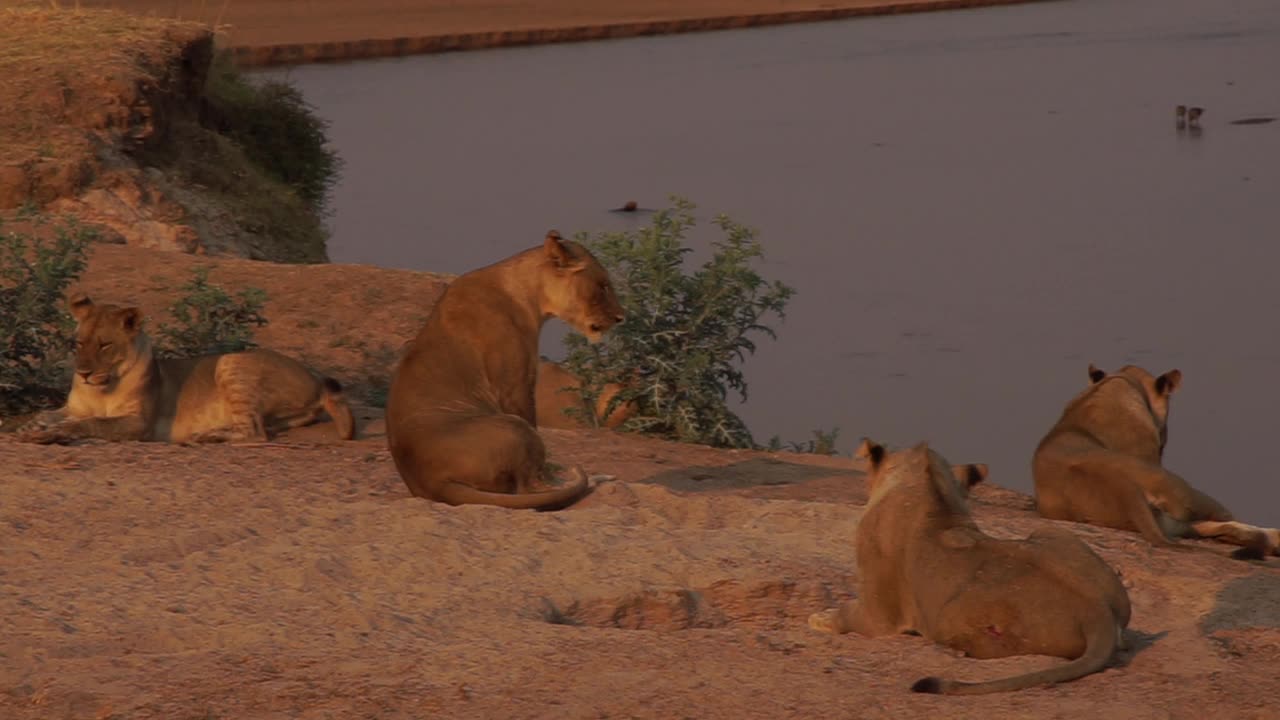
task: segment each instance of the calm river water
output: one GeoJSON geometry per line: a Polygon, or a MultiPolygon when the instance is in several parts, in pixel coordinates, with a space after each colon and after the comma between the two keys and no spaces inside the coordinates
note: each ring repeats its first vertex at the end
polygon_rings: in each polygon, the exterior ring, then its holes
{"type": "MultiPolygon", "coordinates": [[[[770,258],[764,272],[799,289],[776,343],[765,343],[747,365],[751,399],[740,411],[758,438],[804,439],[811,429],[839,426],[845,453],[865,434],[896,445],[928,439],[952,460],[990,462],[993,482],[1029,491],[1031,450],[1071,396],[1086,384],[1086,367],[1139,363],[1156,372],[1180,367],[1185,381],[1174,401],[1166,463],[1252,521],[1280,525],[1280,473],[1271,467],[1279,393],[1280,123],[1235,125],[1233,119],[1280,115],[1280,3],[1272,0],[1076,0],[1016,7],[297,68],[289,72],[326,119],[347,167],[335,194],[331,257],[336,261],[460,273],[537,243],[549,227],[565,233],[633,227],[646,219],[606,212],[628,199],[656,208],[672,192],[757,227],[770,258]],[[1200,135],[1175,132],[1172,108],[1179,103],[1206,107],[1200,135]]],[[[558,351],[558,327],[543,340],[549,355],[558,351]]]]}

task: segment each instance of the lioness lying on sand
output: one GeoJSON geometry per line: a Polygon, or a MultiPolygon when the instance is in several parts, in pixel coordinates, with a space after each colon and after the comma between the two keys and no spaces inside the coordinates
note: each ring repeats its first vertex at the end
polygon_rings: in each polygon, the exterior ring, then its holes
{"type": "Polygon", "coordinates": [[[985,659],[1028,654],[1052,655],[1074,660],[1057,667],[994,681],[969,683],[926,677],[912,685],[915,692],[974,694],[1013,690],[1075,679],[1105,668],[1118,647],[1130,617],[1130,600],[1116,573],[1084,543],[1068,531],[1054,528],[1039,530],[1023,540],[997,540],[982,533],[973,522],[965,501],[970,487],[986,479],[986,465],[953,466],[924,444],[892,454],[879,444],[865,439],[856,455],[867,459],[870,498],[856,531],[856,560],[861,580],[859,598],[808,618],[812,628],[835,633],[855,632],[870,637],[913,631],[932,641],[955,648],[972,657],[985,659]]]}
{"type": "Polygon", "coordinates": [[[1142,368],[1130,365],[1110,374],[1089,365],[1090,385],[1068,403],[1061,417],[1036,448],[1032,461],[1037,510],[1046,518],[1075,521],[1140,532],[1153,545],[1180,548],[1168,538],[1213,538],[1242,547],[1232,557],[1258,560],[1280,549],[1280,532],[1234,521],[1232,514],[1218,502],[1161,466],[1166,439],[1170,396],[1179,386],[1183,375],[1174,369],[1156,378],[1142,368]]]}
{"type": "Polygon", "coordinates": [[[355,421],[336,381],[318,377],[294,359],[266,349],[194,358],[156,359],[150,340],[141,327],[142,317],[139,308],[95,304],[87,295],[79,294],[71,296],[68,309],[77,321],[74,380],[64,408],[42,416],[31,429],[19,431],[19,440],[44,443],[63,442],[84,438],[186,442],[238,441],[266,441],[269,433],[314,422],[324,409],[334,420],[341,439],[352,439],[355,421]]]}
{"type": "Polygon", "coordinates": [[[573,503],[590,488],[581,468],[572,468],[575,482],[557,490],[530,492],[533,483],[545,473],[546,448],[537,433],[535,387],[538,364],[538,336],[545,320],[557,316],[593,341],[624,318],[607,272],[584,247],[550,230],[542,245],[464,275],[451,282],[401,359],[391,385],[386,414],[388,442],[397,469],[413,495],[451,504],[487,504],[510,508],[553,509],[573,503]]]}
{"type": "Polygon", "coordinates": [[[636,413],[635,403],[620,404],[610,412],[609,403],[623,388],[615,382],[604,385],[593,410],[580,394],[581,379],[555,362],[540,360],[538,367],[536,390],[536,414],[538,426],[567,429],[593,427],[587,416],[592,412],[602,427],[617,428],[636,413]],[[573,407],[580,412],[576,417],[565,411],[573,407]]]}

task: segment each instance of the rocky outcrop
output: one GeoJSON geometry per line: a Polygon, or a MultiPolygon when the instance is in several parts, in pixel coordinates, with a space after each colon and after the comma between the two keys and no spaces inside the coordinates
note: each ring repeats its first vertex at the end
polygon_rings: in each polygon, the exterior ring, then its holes
{"type": "Polygon", "coordinates": [[[92,187],[74,197],[61,197],[49,204],[48,209],[57,213],[74,215],[83,222],[98,227],[102,240],[146,248],[205,255],[205,247],[195,229],[187,224],[187,214],[183,208],[168,198],[150,177],[163,174],[153,168],[146,172],[133,169],[113,171],[100,177],[92,187]]]}

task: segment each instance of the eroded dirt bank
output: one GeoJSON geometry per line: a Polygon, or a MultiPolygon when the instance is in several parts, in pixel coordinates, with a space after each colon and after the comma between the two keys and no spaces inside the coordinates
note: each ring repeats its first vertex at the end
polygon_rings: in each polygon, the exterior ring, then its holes
{"type": "MultiPolygon", "coordinates": [[[[1124,576],[1134,607],[1129,652],[1109,671],[1058,687],[974,699],[912,695],[908,686],[925,673],[977,680],[1060,662],[1037,656],[985,662],[959,658],[916,637],[877,639],[823,636],[807,629],[806,615],[856,592],[857,573],[849,548],[867,489],[849,459],[714,450],[596,431],[544,431],[554,462],[618,476],[576,507],[555,515],[442,506],[409,497],[388,458],[378,409],[365,407],[359,441],[337,444],[325,423],[296,431],[279,446],[189,448],[127,443],[58,447],[19,445],[0,432],[0,716],[7,718],[508,718],[1058,717],[1191,718],[1206,711],[1232,718],[1273,717],[1273,673],[1280,656],[1280,560],[1258,565],[1232,561],[1213,545],[1188,554],[1152,549],[1134,534],[1070,525],[1124,576]]],[[[302,267],[212,258],[212,279],[233,286],[260,285],[273,296],[259,339],[338,370],[351,367],[357,342],[396,345],[414,331],[447,277],[337,265],[302,267]]],[[[104,301],[133,298],[158,309],[199,258],[106,245],[96,251],[83,284],[104,301]]],[[[996,536],[1022,536],[1041,525],[1025,495],[980,486],[972,503],[980,525],[996,536]]]]}
{"type": "Polygon", "coordinates": [[[287,262],[321,262],[327,260],[320,215],[291,189],[264,171],[248,152],[225,135],[225,117],[208,101],[209,79],[215,65],[214,33],[208,25],[104,11],[52,10],[0,8],[0,219],[40,212],[69,215],[99,230],[106,241],[179,252],[239,256],[287,262]]]}

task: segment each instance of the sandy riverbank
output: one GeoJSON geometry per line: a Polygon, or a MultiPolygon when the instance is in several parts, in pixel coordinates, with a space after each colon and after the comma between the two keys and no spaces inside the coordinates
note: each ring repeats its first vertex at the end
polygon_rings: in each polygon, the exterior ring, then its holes
{"type": "Polygon", "coordinates": [[[701,0],[621,0],[593,3],[564,0],[514,0],[510,2],[449,2],[445,0],[369,0],[357,3],[343,0],[257,0],[250,2],[199,0],[83,0],[82,7],[111,7],[138,13],[194,20],[223,26],[225,44],[236,49],[237,61],[250,66],[363,58],[518,45],[591,40],[835,19],[863,15],[977,7],[1028,2],[1033,0],[701,0]]]}
{"type": "MultiPolygon", "coordinates": [[[[961,658],[918,637],[832,637],[809,630],[806,615],[857,592],[858,572],[849,548],[868,493],[857,464],[847,458],[716,450],[603,431],[543,430],[554,461],[618,477],[575,507],[555,515],[439,505],[410,497],[389,459],[380,410],[361,406],[359,440],[337,443],[330,423],[301,428],[268,447],[181,447],[141,443],[89,444],[73,447],[22,446],[0,432],[0,716],[7,719],[636,718],[1053,718],[1190,718],[1208,707],[1229,718],[1271,718],[1269,685],[1280,654],[1280,580],[1275,561],[1254,565],[1227,559],[1225,546],[1200,543],[1200,553],[1154,549],[1135,534],[1036,518],[1029,497],[1000,488],[998,476],[976,490],[972,506],[979,525],[997,537],[1023,536],[1050,523],[1070,528],[1122,573],[1134,606],[1127,650],[1110,670],[1062,686],[971,698],[918,695],[907,688],[924,673],[986,679],[1063,662],[1033,656],[984,661],[961,658]]],[[[271,296],[259,342],[293,353],[357,386],[368,374],[383,375],[392,350],[416,329],[448,277],[335,263],[302,267],[102,245],[94,253],[81,286],[102,301],[139,302],[154,323],[195,264],[211,265],[213,281],[232,287],[262,286],[271,296]]]]}

